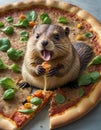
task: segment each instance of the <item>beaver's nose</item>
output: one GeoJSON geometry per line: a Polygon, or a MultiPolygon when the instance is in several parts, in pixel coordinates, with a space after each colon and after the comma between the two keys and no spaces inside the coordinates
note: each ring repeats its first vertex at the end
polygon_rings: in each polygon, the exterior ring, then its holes
{"type": "Polygon", "coordinates": [[[45,40],[40,43],[45,47],[48,43],[49,42],[45,40]]]}

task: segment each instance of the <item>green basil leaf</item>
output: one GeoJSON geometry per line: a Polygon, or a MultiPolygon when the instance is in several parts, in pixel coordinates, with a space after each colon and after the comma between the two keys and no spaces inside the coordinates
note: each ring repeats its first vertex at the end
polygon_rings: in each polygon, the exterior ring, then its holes
{"type": "Polygon", "coordinates": [[[35,97],[33,98],[29,101],[33,104],[37,105],[42,104],[42,99],[38,98],[39,97],[35,97]]]}
{"type": "Polygon", "coordinates": [[[23,52],[22,50],[15,50],[14,48],[10,48],[7,52],[8,57],[12,60],[17,60],[21,57],[22,57],[24,53],[23,52]]]}
{"type": "Polygon", "coordinates": [[[32,109],[20,109],[22,110],[18,110],[18,112],[26,114],[30,114],[34,112],[34,110],[32,109]]]}
{"type": "Polygon", "coordinates": [[[4,19],[8,22],[13,22],[13,17],[9,16],[4,19]]]}
{"type": "Polygon", "coordinates": [[[20,27],[23,28],[21,27],[28,28],[29,26],[29,21],[25,18],[26,19],[22,19],[16,24],[13,25],[16,27],[20,27]]]}
{"type": "Polygon", "coordinates": [[[14,88],[16,85],[14,81],[10,78],[6,77],[5,77],[1,79],[0,80],[0,84],[3,88],[7,89],[14,88]]]}
{"type": "Polygon", "coordinates": [[[91,77],[89,73],[88,73],[81,75],[78,79],[78,85],[80,86],[85,85],[89,85],[92,81],[91,77]]]}
{"type": "Polygon", "coordinates": [[[60,17],[58,20],[58,22],[63,24],[67,24],[68,21],[67,20],[65,17],[60,17]]]}
{"type": "Polygon", "coordinates": [[[5,69],[9,67],[5,64],[4,63],[0,57],[0,70],[3,69],[5,69]]]}
{"type": "Polygon", "coordinates": [[[17,73],[21,72],[21,67],[14,63],[15,64],[13,64],[8,68],[10,69],[14,72],[17,73]]]}
{"type": "Polygon", "coordinates": [[[98,56],[95,56],[89,64],[88,66],[93,65],[101,64],[101,55],[96,55],[98,56]]]}
{"type": "Polygon", "coordinates": [[[11,26],[7,26],[9,27],[6,27],[0,30],[2,31],[6,34],[9,35],[14,33],[14,28],[11,26]]]}
{"type": "Polygon", "coordinates": [[[79,94],[80,97],[84,96],[85,92],[82,87],[81,89],[80,87],[79,94]]]}
{"type": "Polygon", "coordinates": [[[61,104],[65,102],[65,97],[62,95],[58,93],[57,93],[55,97],[55,99],[56,103],[57,103],[61,104]]]}
{"type": "Polygon", "coordinates": [[[40,15],[40,18],[43,24],[50,24],[51,22],[51,20],[49,16],[47,15],[49,14],[44,13],[40,15]]]}
{"type": "Polygon", "coordinates": [[[96,71],[91,73],[90,74],[92,80],[92,84],[93,83],[97,82],[100,77],[100,73],[96,71]]]}
{"type": "Polygon", "coordinates": [[[3,27],[4,27],[4,23],[2,22],[0,22],[0,28],[3,27]]]}
{"type": "Polygon", "coordinates": [[[20,37],[20,41],[25,41],[23,42],[28,41],[28,37],[22,36],[20,37]]]}
{"type": "Polygon", "coordinates": [[[28,13],[27,11],[26,17],[28,21],[35,21],[37,19],[37,15],[36,11],[29,11],[28,13]]]}
{"type": "Polygon", "coordinates": [[[20,41],[28,41],[29,35],[27,31],[24,30],[20,32],[20,41]]]}
{"type": "Polygon", "coordinates": [[[86,37],[91,38],[93,37],[93,34],[90,32],[88,32],[84,34],[86,37]]]}
{"type": "Polygon", "coordinates": [[[14,89],[9,89],[5,91],[3,95],[3,99],[6,100],[14,98],[15,94],[15,93],[14,89]]]}
{"type": "Polygon", "coordinates": [[[0,50],[5,52],[9,49],[11,45],[9,39],[7,38],[0,38],[0,50]]]}

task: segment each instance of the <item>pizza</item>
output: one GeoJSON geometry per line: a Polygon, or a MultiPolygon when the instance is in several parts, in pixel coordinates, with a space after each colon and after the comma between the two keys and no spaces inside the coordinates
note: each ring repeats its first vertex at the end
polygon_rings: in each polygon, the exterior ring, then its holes
{"type": "Polygon", "coordinates": [[[16,106],[17,109],[14,110],[10,112],[10,109],[8,112],[8,116],[7,113],[5,111],[1,113],[0,114],[0,129],[7,130],[16,130],[20,129],[29,121],[34,117],[36,116],[36,114],[40,112],[45,105],[46,107],[46,105],[48,102],[52,94],[52,92],[46,91],[38,90],[36,91],[32,94],[27,96],[25,100],[24,99],[23,104],[20,104],[19,107],[16,106]]]}
{"type": "Polygon", "coordinates": [[[10,130],[14,130],[21,129],[28,122],[34,117],[43,109],[50,100],[49,119],[50,117],[50,129],[57,128],[68,124],[80,118],[86,114],[97,105],[97,104],[101,99],[101,82],[100,78],[101,70],[101,46],[100,44],[101,40],[100,36],[101,32],[101,26],[99,22],[95,18],[85,11],[78,7],[67,3],[53,0],[29,0],[24,2],[15,3],[0,7],[0,15],[1,13],[0,20],[0,129],[10,130]],[[44,82],[44,90],[38,90],[34,92],[30,91],[32,86],[25,82],[24,81],[21,73],[21,69],[23,62],[24,56],[26,49],[27,42],[31,35],[34,26],[41,24],[52,24],[59,25],[63,27],[68,26],[70,30],[69,38],[71,43],[75,44],[75,42],[85,43],[90,46],[93,50],[94,55],[89,63],[84,70],[79,76],[75,83],[75,86],[71,83],[46,92],[47,82],[47,73],[50,69],[51,65],[45,62],[41,65],[45,68],[44,82]]]}

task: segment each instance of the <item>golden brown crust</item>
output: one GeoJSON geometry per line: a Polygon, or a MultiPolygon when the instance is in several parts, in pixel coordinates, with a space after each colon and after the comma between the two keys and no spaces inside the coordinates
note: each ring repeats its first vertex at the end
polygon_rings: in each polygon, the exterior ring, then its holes
{"type": "Polygon", "coordinates": [[[8,118],[7,118],[0,114],[0,129],[7,130],[17,130],[17,128],[16,123],[12,120],[8,118]]]}
{"type": "MultiPolygon", "coordinates": [[[[85,11],[77,7],[64,2],[57,1],[51,0],[28,0],[28,1],[16,3],[7,5],[3,7],[0,7],[0,12],[2,13],[8,11],[8,10],[17,8],[19,9],[34,5],[43,5],[51,7],[55,7],[67,11],[71,12],[77,15],[81,18],[86,20],[92,27],[93,31],[95,31],[98,37],[99,44],[100,42],[101,44],[101,36],[100,38],[101,32],[101,26],[95,18],[85,11]]],[[[55,116],[50,118],[51,125],[51,129],[61,126],[64,126],[62,125],[67,124],[79,118],[85,114],[89,111],[100,101],[101,97],[101,80],[95,87],[94,85],[94,90],[90,94],[89,96],[82,99],[77,105],[77,106],[72,107],[65,111],[64,114],[60,115],[55,115],[55,116]]],[[[0,125],[1,127],[3,123],[1,122],[2,118],[2,116],[0,116],[0,125]]],[[[15,125],[11,125],[12,128],[16,126],[15,125]]],[[[6,124],[9,124],[9,120],[8,123],[6,124]]]]}
{"type": "Polygon", "coordinates": [[[94,108],[94,107],[101,99],[101,81],[95,85],[94,88],[91,93],[83,98],[82,98],[80,102],[74,106],[73,106],[66,110],[62,113],[61,114],[57,114],[53,116],[50,117],[50,129],[52,129],[60,127],[70,123],[80,118],[90,111],[90,110],[94,108]]]}

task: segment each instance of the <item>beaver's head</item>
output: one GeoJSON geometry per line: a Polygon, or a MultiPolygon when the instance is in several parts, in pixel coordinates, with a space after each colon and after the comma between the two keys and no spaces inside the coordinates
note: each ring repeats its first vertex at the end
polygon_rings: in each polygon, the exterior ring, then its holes
{"type": "Polygon", "coordinates": [[[32,48],[33,54],[34,56],[34,52],[36,56],[40,57],[44,60],[47,61],[57,58],[67,55],[69,51],[70,46],[71,46],[68,36],[69,32],[69,28],[67,26],[64,30],[61,26],[55,25],[42,24],[40,25],[35,26],[33,30],[33,34],[31,38],[29,39],[30,45],[30,51],[32,48]]]}

